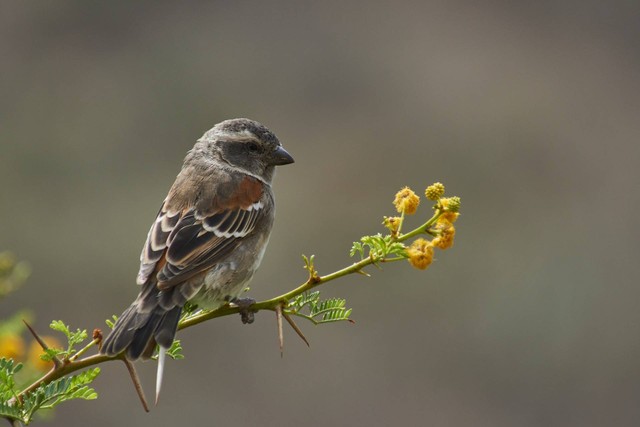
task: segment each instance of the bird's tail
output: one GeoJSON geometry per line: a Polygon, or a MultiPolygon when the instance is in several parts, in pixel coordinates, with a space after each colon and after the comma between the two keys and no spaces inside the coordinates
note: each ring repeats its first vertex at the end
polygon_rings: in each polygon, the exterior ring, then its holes
{"type": "MultiPolygon", "coordinates": [[[[127,359],[133,361],[142,358],[147,359],[151,357],[155,349],[156,342],[160,347],[156,389],[156,404],[161,387],[166,351],[172,345],[176,332],[182,308],[190,295],[185,295],[174,288],[164,291],[158,290],[154,282],[147,282],[143,286],[139,295],[130,307],[126,309],[118,319],[113,329],[103,342],[100,353],[113,356],[124,352],[127,359]]],[[[191,294],[194,290],[186,293],[191,294]]],[[[184,290],[188,290],[186,285],[184,290]]]]}
{"type": "Polygon", "coordinates": [[[181,312],[182,306],[177,306],[167,309],[158,304],[152,307],[146,307],[137,299],[118,319],[113,329],[103,342],[101,353],[113,356],[125,352],[127,359],[132,361],[142,358],[148,359],[153,353],[156,343],[167,350],[173,342],[181,312]]]}
{"type": "Polygon", "coordinates": [[[200,285],[186,283],[160,291],[154,281],[149,281],[142,285],[142,290],[131,306],[124,311],[117,321],[112,331],[104,340],[100,351],[104,354],[114,356],[124,352],[127,359],[133,361],[142,358],[148,359],[152,356],[156,343],[160,346],[156,391],[156,404],[161,385],[166,352],[171,346],[174,340],[182,309],[186,302],[198,292],[200,285]]]}

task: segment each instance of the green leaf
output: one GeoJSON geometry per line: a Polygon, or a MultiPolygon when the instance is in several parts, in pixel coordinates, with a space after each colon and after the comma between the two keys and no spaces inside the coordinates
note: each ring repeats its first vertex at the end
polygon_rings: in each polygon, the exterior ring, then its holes
{"type": "Polygon", "coordinates": [[[69,326],[60,320],[54,320],[50,325],[51,329],[62,333],[66,335],[68,341],[68,345],[66,350],[56,354],[65,357],[67,357],[74,353],[75,353],[75,345],[79,344],[86,340],[88,336],[87,330],[83,330],[77,329],[74,333],[70,330],[69,326]]]}
{"type": "Polygon", "coordinates": [[[70,335],[69,327],[60,320],[55,320],[51,322],[50,327],[51,329],[60,332],[64,333],[68,338],[70,335]]]}
{"type": "Polygon", "coordinates": [[[101,371],[99,367],[96,367],[83,372],[79,374],[72,377],[72,386],[82,385],[91,383],[100,373],[101,371]]]}
{"type": "Polygon", "coordinates": [[[312,292],[305,292],[295,297],[289,304],[286,309],[287,313],[305,318],[316,324],[343,321],[350,321],[349,317],[352,310],[345,307],[346,300],[339,298],[330,298],[320,302],[320,291],[314,291],[312,292]]]}
{"type": "Polygon", "coordinates": [[[88,386],[100,373],[100,368],[97,367],[83,372],[77,375],[62,378],[45,385],[42,385],[35,390],[24,397],[22,406],[24,414],[21,419],[28,424],[37,410],[44,409],[49,409],[54,407],[63,402],[74,399],[80,399],[91,400],[97,398],[97,394],[94,389],[88,386]]]}
{"type": "MultiPolygon", "coordinates": [[[[92,368],[73,376],[66,377],[41,385],[32,392],[24,395],[21,404],[10,405],[9,403],[18,393],[15,389],[14,375],[21,369],[22,365],[10,359],[0,358],[0,417],[18,420],[25,424],[29,424],[36,412],[41,409],[49,409],[65,401],[76,399],[83,399],[87,400],[96,399],[98,395],[89,385],[100,374],[100,367],[92,368]]],[[[56,323],[55,327],[62,329],[60,323],[56,323]]]]}
{"type": "Polygon", "coordinates": [[[118,319],[118,316],[114,315],[112,315],[112,319],[106,319],[105,322],[110,329],[114,329],[113,328],[118,319]]]}
{"type": "Polygon", "coordinates": [[[184,359],[184,355],[182,353],[183,348],[182,348],[180,340],[174,340],[170,348],[168,349],[166,354],[173,359],[176,360],[184,359]]]}
{"type": "Polygon", "coordinates": [[[363,257],[364,259],[364,249],[362,243],[358,242],[353,242],[352,249],[351,247],[350,253],[350,257],[356,256],[355,255],[355,254],[359,254],[362,260],[363,257]]]}
{"type": "Polygon", "coordinates": [[[16,363],[13,359],[9,359],[2,357],[4,358],[0,358],[0,397],[2,401],[8,400],[16,394],[16,390],[15,389],[16,385],[14,377],[24,366],[20,363],[16,363]]]}
{"type": "Polygon", "coordinates": [[[69,336],[69,344],[70,346],[74,346],[77,344],[81,343],[85,340],[87,339],[88,335],[86,330],[82,330],[78,329],[76,331],[71,333],[69,336]]]}
{"type": "MultiPolygon", "coordinates": [[[[184,359],[184,355],[182,353],[183,348],[182,348],[180,340],[175,339],[170,348],[166,350],[166,355],[170,357],[175,360],[179,360],[184,359]]],[[[151,359],[158,360],[158,354],[159,346],[156,345],[155,351],[151,359]]]]}
{"type": "Polygon", "coordinates": [[[288,310],[292,312],[296,312],[301,310],[306,306],[314,306],[319,301],[320,291],[314,291],[312,292],[308,291],[296,296],[294,300],[290,301],[288,306],[288,310]]]}
{"type": "Polygon", "coordinates": [[[403,243],[399,242],[394,242],[389,245],[388,250],[388,254],[392,254],[406,258],[408,257],[406,251],[406,247],[403,243]]]}
{"type": "Polygon", "coordinates": [[[10,405],[4,402],[0,402],[0,417],[5,417],[13,419],[22,420],[22,412],[19,408],[14,405],[10,405]]]}

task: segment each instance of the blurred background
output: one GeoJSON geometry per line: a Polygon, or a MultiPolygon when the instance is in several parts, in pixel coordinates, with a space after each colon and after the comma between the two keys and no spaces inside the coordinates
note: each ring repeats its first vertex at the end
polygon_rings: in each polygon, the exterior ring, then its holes
{"type": "MultiPolygon", "coordinates": [[[[463,197],[455,248],[441,253],[426,273],[397,262],[367,278],[356,275],[324,287],[324,296],[345,296],[357,323],[316,326],[299,322],[312,344],[308,349],[290,330],[285,333],[285,357],[280,359],[274,315],[261,312],[252,326],[243,326],[238,317],[219,319],[180,333],[187,359],[168,363],[160,405],[144,414],[122,364],[105,364],[95,386],[101,398],[62,405],[51,424],[69,426],[158,425],[295,425],[564,426],[637,425],[640,420],[640,288],[637,281],[640,135],[640,3],[631,1],[450,2],[434,1],[328,2],[271,1],[132,2],[4,2],[0,8],[0,210],[0,250],[10,250],[30,264],[33,272],[25,286],[0,302],[0,319],[27,307],[37,316],[33,326],[44,334],[51,319],[62,319],[76,328],[104,327],[104,319],[121,312],[135,297],[139,253],[151,223],[189,148],[210,126],[229,117],[249,117],[264,123],[277,134],[297,163],[279,169],[274,183],[279,210],[269,250],[252,285],[251,296],[261,300],[287,291],[305,279],[300,253],[315,254],[321,274],[349,264],[348,249],[360,236],[382,231],[381,218],[393,214],[392,198],[406,184],[420,193],[435,180],[446,183],[448,194],[463,197]]],[[[147,394],[152,395],[155,364],[138,363],[147,394]]],[[[423,201],[422,218],[410,218],[408,225],[416,225],[430,213],[423,201]]]]}

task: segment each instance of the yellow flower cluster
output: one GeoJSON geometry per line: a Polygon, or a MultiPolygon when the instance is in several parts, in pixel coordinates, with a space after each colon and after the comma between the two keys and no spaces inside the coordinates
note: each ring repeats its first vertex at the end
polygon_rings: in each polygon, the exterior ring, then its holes
{"type": "Polygon", "coordinates": [[[403,213],[409,215],[414,214],[417,210],[420,200],[418,196],[409,188],[409,187],[405,187],[397,193],[393,202],[394,205],[399,213],[403,213]]]}
{"type": "Polygon", "coordinates": [[[433,260],[433,244],[430,242],[422,238],[420,238],[415,241],[412,244],[407,250],[408,260],[413,267],[423,270],[427,268],[431,264],[433,260]]]}
{"type": "MultiPolygon", "coordinates": [[[[436,236],[431,242],[422,238],[417,239],[405,250],[409,263],[416,268],[425,269],[432,263],[434,254],[434,247],[443,250],[453,247],[456,230],[453,224],[458,219],[461,202],[459,197],[444,197],[445,188],[442,183],[436,182],[425,189],[425,196],[430,200],[436,201],[435,208],[440,214],[435,224],[428,231],[436,236]]],[[[415,213],[420,202],[419,198],[409,187],[405,187],[396,194],[393,203],[399,213],[410,214],[415,213]]],[[[403,217],[385,217],[383,223],[390,231],[392,236],[397,236],[402,223],[403,217]]]]}

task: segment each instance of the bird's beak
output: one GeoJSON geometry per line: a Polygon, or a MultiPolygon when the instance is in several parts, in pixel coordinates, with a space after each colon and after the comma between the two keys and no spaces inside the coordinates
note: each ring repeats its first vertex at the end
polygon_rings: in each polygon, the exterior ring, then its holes
{"type": "Polygon", "coordinates": [[[294,159],[284,148],[279,146],[276,151],[272,153],[270,160],[270,164],[277,166],[289,164],[294,163],[294,159]]]}

